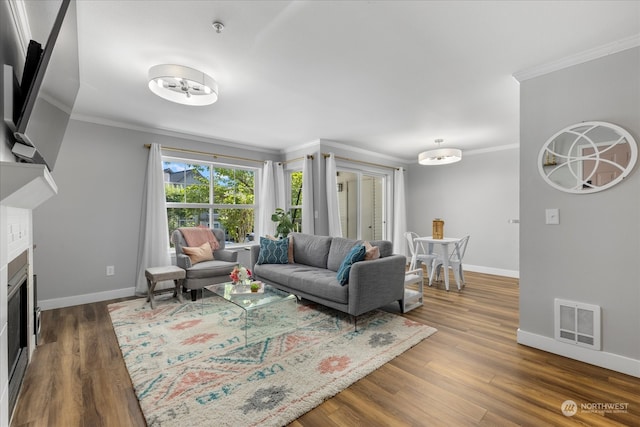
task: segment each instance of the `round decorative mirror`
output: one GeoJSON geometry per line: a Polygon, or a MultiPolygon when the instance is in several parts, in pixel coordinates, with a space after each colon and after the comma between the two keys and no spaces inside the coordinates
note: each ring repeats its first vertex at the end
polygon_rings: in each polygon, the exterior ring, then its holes
{"type": "Polygon", "coordinates": [[[604,190],[622,181],[632,171],[637,159],[637,146],[633,137],[624,129],[611,123],[591,121],[572,125],[561,130],[548,139],[539,153],[538,165],[540,174],[547,183],[556,189],[570,193],[585,194],[604,190]]]}

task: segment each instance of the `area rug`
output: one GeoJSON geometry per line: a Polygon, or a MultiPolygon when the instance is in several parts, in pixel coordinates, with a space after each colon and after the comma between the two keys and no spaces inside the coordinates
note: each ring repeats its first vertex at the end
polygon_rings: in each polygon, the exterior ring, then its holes
{"type": "Polygon", "coordinates": [[[297,326],[294,330],[245,345],[243,311],[215,295],[202,301],[179,303],[174,300],[156,301],[156,308],[152,310],[143,298],[108,305],[113,326],[141,408],[149,426],[281,426],[289,423],[434,333],[435,329],[391,313],[374,311],[358,317],[356,332],[352,317],[322,306],[302,301],[297,304],[297,326]]]}

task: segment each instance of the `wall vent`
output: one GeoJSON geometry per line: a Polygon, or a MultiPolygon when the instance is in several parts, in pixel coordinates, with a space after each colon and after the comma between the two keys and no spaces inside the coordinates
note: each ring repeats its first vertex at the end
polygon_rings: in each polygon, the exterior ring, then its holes
{"type": "Polygon", "coordinates": [[[554,327],[556,340],[596,350],[601,350],[601,309],[599,306],[559,299],[555,299],[554,309],[555,319],[554,327]]]}

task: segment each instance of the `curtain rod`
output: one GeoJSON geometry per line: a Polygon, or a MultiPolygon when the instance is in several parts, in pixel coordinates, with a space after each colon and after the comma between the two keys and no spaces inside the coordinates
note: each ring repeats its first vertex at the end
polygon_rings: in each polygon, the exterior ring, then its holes
{"type": "MultiPolygon", "coordinates": [[[[372,166],[389,169],[395,170],[399,170],[402,168],[398,167],[390,166],[369,162],[363,161],[355,159],[339,156],[335,156],[334,154],[335,159],[336,159],[357,163],[372,166]]],[[[330,156],[330,153],[322,153],[322,154],[325,159],[330,156]]]]}
{"type": "Polygon", "coordinates": [[[278,163],[285,165],[289,163],[292,163],[298,161],[303,160],[306,158],[313,160],[315,156],[311,155],[305,155],[307,156],[302,156],[297,158],[286,160],[278,163]]]}
{"type": "MultiPolygon", "coordinates": [[[[214,159],[218,158],[222,158],[252,162],[261,164],[265,162],[263,160],[259,160],[237,156],[219,154],[206,152],[202,151],[178,148],[169,147],[161,146],[161,149],[167,151],[179,152],[209,156],[213,157],[214,159]]],[[[149,148],[152,146],[149,144],[144,144],[145,148],[149,148]]]]}

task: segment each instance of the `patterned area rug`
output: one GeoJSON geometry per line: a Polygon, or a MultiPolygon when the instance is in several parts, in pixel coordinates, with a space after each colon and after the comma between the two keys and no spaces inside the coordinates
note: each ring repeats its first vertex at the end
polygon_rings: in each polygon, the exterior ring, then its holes
{"type": "Polygon", "coordinates": [[[148,426],[281,426],[289,423],[434,333],[435,329],[387,312],[375,311],[358,317],[356,332],[350,316],[309,302],[297,303],[297,330],[244,346],[243,311],[215,295],[203,301],[179,303],[174,300],[156,300],[156,308],[152,311],[143,298],[109,305],[109,310],[122,353],[148,426]]]}

